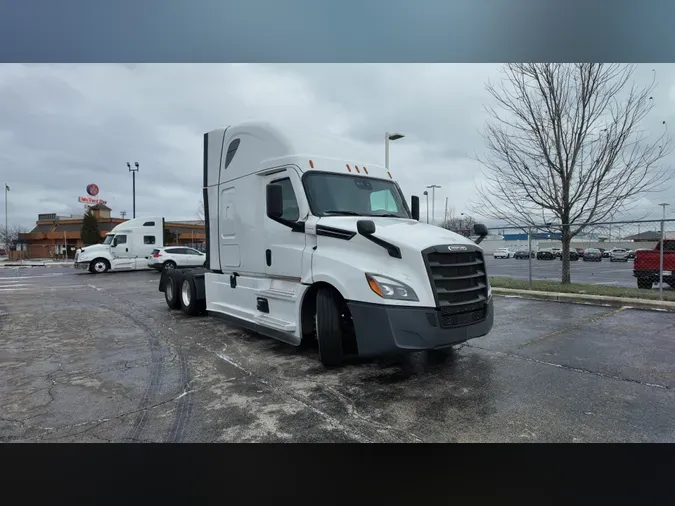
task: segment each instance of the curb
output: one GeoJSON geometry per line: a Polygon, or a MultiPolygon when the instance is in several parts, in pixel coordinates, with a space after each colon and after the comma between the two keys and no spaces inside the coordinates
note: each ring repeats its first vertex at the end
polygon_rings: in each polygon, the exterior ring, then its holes
{"type": "Polygon", "coordinates": [[[574,303],[580,303],[602,305],[607,305],[619,307],[628,307],[649,310],[653,310],[675,312],[675,302],[621,297],[591,295],[570,293],[548,292],[501,288],[493,287],[492,290],[495,295],[510,296],[518,296],[523,298],[561,302],[574,303]]]}
{"type": "Polygon", "coordinates": [[[35,263],[26,263],[4,262],[0,264],[0,268],[21,267],[40,267],[61,266],[72,266],[74,263],[53,263],[49,262],[35,263]]]}

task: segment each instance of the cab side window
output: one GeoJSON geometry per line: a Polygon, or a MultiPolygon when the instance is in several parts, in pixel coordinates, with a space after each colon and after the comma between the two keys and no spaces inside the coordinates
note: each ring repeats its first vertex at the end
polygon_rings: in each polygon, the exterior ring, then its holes
{"type": "Polygon", "coordinates": [[[294,191],[291,180],[288,178],[278,180],[273,183],[282,187],[283,203],[283,212],[282,219],[290,221],[297,221],[299,218],[299,207],[295,192],[294,191]]]}
{"type": "Polygon", "coordinates": [[[127,243],[127,236],[125,235],[116,235],[115,238],[116,244],[118,245],[127,243]]]}

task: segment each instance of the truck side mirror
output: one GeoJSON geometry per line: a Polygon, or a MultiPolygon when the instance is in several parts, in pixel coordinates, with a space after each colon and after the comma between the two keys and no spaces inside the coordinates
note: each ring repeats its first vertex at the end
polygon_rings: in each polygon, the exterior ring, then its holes
{"type": "Polygon", "coordinates": [[[483,224],[474,224],[473,228],[474,230],[474,235],[480,236],[484,236],[488,235],[488,231],[487,227],[483,224]]]}
{"type": "Polygon", "coordinates": [[[357,230],[359,234],[365,236],[369,236],[375,233],[376,229],[375,223],[371,220],[359,220],[357,223],[357,230]]]}
{"type": "Polygon", "coordinates": [[[420,214],[419,203],[419,197],[417,196],[412,196],[411,199],[411,209],[412,219],[419,221],[420,214]]]}
{"type": "Polygon", "coordinates": [[[266,187],[266,200],[267,216],[272,219],[279,219],[283,214],[283,194],[282,187],[277,184],[268,184],[266,187]]]}

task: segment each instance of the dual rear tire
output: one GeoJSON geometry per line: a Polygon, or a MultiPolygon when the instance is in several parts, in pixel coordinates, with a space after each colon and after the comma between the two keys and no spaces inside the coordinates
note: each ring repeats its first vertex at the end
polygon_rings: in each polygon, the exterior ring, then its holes
{"type": "Polygon", "coordinates": [[[168,276],[166,282],[164,290],[166,302],[168,307],[173,310],[181,309],[186,314],[190,316],[195,316],[201,314],[205,311],[206,307],[205,301],[198,298],[196,284],[193,276],[188,276],[180,278],[174,276],[168,276]]]}

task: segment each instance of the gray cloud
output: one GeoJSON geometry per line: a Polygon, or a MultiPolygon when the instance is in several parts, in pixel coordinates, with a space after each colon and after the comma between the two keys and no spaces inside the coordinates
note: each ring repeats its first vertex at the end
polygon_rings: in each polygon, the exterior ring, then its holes
{"type": "MultiPolygon", "coordinates": [[[[131,211],[131,177],[125,163],[138,161],[142,167],[137,177],[137,215],[159,214],[171,219],[194,219],[201,188],[202,134],[211,129],[251,119],[264,119],[283,125],[338,132],[364,144],[379,160],[384,158],[383,139],[385,130],[404,132],[407,137],[391,144],[391,168],[407,195],[421,194],[428,183],[443,186],[437,193],[436,214],[442,213],[446,197],[457,212],[466,211],[467,202],[474,196],[473,184],[482,169],[470,157],[483,149],[479,132],[486,118],[482,108],[488,99],[483,86],[488,77],[498,77],[498,65],[369,64],[265,65],[231,64],[140,64],[136,65],[92,64],[84,65],[0,65],[0,172],[10,187],[10,222],[31,226],[39,212],[80,212],[77,198],[89,183],[96,183],[116,216],[121,210],[131,211]]],[[[660,87],[650,129],[674,116],[675,89],[669,84],[675,76],[674,65],[656,66],[660,87]]],[[[654,66],[640,66],[637,79],[650,79],[654,66]]],[[[656,203],[651,197],[638,205],[644,209],[656,203]]],[[[654,199],[675,201],[672,193],[654,199]]]]}

